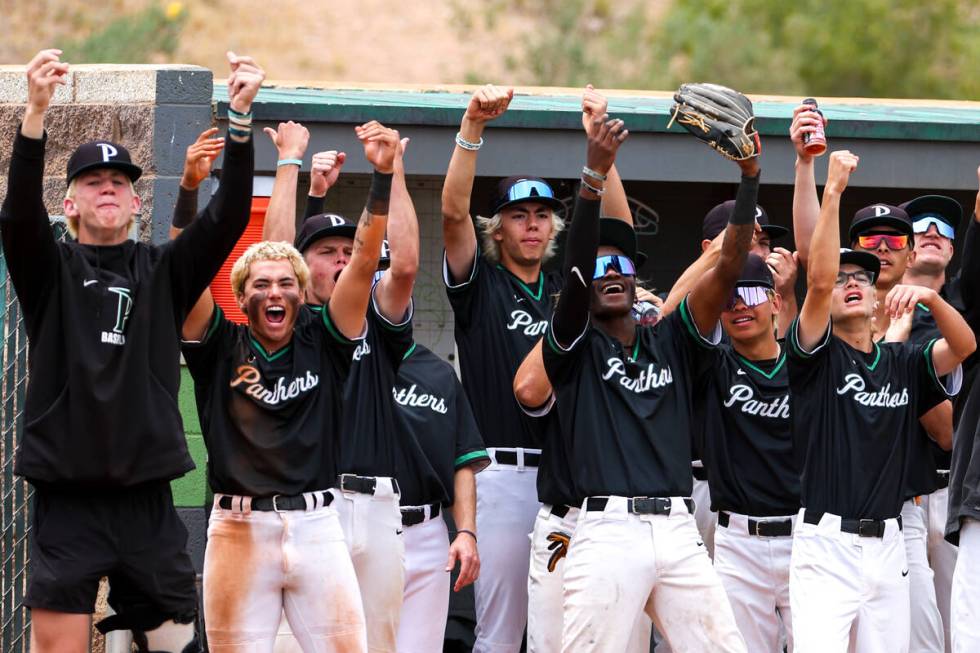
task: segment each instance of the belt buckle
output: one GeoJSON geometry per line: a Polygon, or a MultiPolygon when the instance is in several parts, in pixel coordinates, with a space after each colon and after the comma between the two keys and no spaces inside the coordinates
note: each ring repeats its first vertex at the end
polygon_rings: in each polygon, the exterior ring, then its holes
{"type": "Polygon", "coordinates": [[[355,492],[355,490],[350,490],[346,487],[348,479],[355,477],[355,474],[344,473],[340,475],[340,488],[342,492],[355,492]]]}
{"type": "Polygon", "coordinates": [[[859,519],[858,526],[858,535],[862,537],[881,537],[881,533],[879,531],[879,524],[874,519],[859,519]]]}
{"type": "Polygon", "coordinates": [[[286,509],[280,509],[277,504],[277,499],[283,496],[278,494],[272,497],[272,503],[273,511],[279,513],[286,512],[286,509]]]}
{"type": "Polygon", "coordinates": [[[650,508],[653,504],[651,502],[651,497],[641,496],[639,497],[631,497],[629,500],[628,511],[637,514],[650,514],[650,508]]]}
{"type": "Polygon", "coordinates": [[[750,523],[754,523],[754,532],[751,534],[757,537],[761,537],[763,536],[760,531],[761,527],[764,522],[755,520],[750,521],[750,523]]]}

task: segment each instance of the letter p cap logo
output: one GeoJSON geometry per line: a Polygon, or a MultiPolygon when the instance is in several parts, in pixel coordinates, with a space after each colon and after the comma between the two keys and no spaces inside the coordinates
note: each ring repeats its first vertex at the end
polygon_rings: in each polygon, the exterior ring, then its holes
{"type": "Polygon", "coordinates": [[[109,162],[118,155],[118,151],[116,147],[109,143],[97,143],[97,147],[101,149],[102,155],[102,162],[109,162]]]}

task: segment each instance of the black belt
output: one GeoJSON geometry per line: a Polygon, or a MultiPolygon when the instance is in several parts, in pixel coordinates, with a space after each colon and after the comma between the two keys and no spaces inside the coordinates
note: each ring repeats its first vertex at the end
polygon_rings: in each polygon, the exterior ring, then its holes
{"type": "MultiPolygon", "coordinates": [[[[426,519],[425,506],[419,506],[415,507],[401,507],[401,515],[402,525],[407,527],[423,523],[426,519]]],[[[441,507],[439,503],[428,504],[430,511],[429,515],[430,519],[440,515],[441,507]]]]}
{"type": "MultiPolygon", "coordinates": [[[[497,464],[510,465],[518,465],[518,453],[514,451],[493,450],[492,455],[497,464]]],[[[532,452],[524,452],[524,466],[529,467],[538,467],[539,465],[541,454],[532,452]]]]}
{"type": "MultiPolygon", "coordinates": [[[[791,536],[793,531],[793,524],[792,519],[770,520],[762,521],[748,518],[748,535],[767,537],[776,537],[791,536]]],[[[727,512],[719,511],[718,516],[718,525],[723,527],[728,528],[730,523],[730,516],[727,512]]]]}
{"type": "Polygon", "coordinates": [[[572,507],[568,505],[562,504],[556,504],[551,506],[550,514],[557,517],[562,519],[565,518],[572,507]]]}
{"type": "MultiPolygon", "coordinates": [[[[672,503],[670,498],[662,497],[631,497],[627,499],[628,512],[638,514],[670,515],[672,503]]],[[[610,497],[589,497],[586,501],[586,511],[604,511],[610,497]]],[[[690,514],[694,515],[695,505],[693,500],[689,498],[682,499],[690,514]]]]}
{"type": "Polygon", "coordinates": [[[936,470],[936,481],[938,486],[937,490],[948,488],[950,480],[950,470],[936,470]]]}
{"type": "Polygon", "coordinates": [[[706,468],[696,466],[692,466],[692,474],[695,479],[701,481],[708,481],[708,477],[706,468]]]}
{"type": "MultiPolygon", "coordinates": [[[[297,510],[307,510],[307,504],[303,494],[291,496],[276,495],[272,497],[251,498],[250,507],[252,511],[273,511],[277,512],[297,510]]],[[[315,507],[324,507],[330,505],[333,500],[333,494],[327,491],[313,493],[315,507]]],[[[224,495],[219,500],[218,504],[221,509],[232,510],[235,500],[235,496],[224,495]]]]}
{"type": "MultiPolygon", "coordinates": [[[[373,495],[375,494],[377,487],[377,478],[373,477],[359,476],[351,474],[341,474],[338,478],[338,486],[342,491],[373,495]]],[[[393,491],[400,496],[400,489],[396,479],[391,479],[393,491]]]]}
{"type": "MultiPolygon", "coordinates": [[[[887,520],[881,519],[851,519],[841,518],[840,530],[847,533],[856,534],[862,537],[871,537],[882,538],[885,532],[887,520]]],[[[809,510],[805,510],[804,515],[804,522],[808,524],[814,525],[818,525],[824,513],[809,510]]],[[[898,529],[902,531],[903,525],[901,514],[897,518],[898,529]]]]}

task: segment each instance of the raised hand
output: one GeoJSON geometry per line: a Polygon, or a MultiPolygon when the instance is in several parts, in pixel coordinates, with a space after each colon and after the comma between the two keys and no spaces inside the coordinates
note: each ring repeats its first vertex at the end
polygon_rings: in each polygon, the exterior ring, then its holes
{"type": "Polygon", "coordinates": [[[805,146],[803,140],[804,134],[815,132],[817,128],[821,123],[826,127],[827,119],[820,114],[814,111],[811,105],[801,104],[794,109],[792,122],[790,128],[790,134],[793,145],[799,159],[804,162],[811,162],[815,157],[805,151],[805,146]]]}
{"type": "Polygon", "coordinates": [[[919,302],[928,308],[932,308],[934,301],[940,296],[934,290],[921,286],[898,284],[891,289],[885,299],[885,311],[893,321],[900,318],[907,313],[912,313],[919,302]]]}
{"type": "Polygon", "coordinates": [[[604,96],[594,89],[593,84],[588,84],[583,92],[582,105],[582,109],[583,113],[582,117],[583,127],[588,135],[590,132],[594,118],[607,114],[608,101],[604,96]]]}
{"type": "Polygon", "coordinates": [[[187,148],[184,167],[180,185],[188,190],[195,190],[209,175],[214,161],[224,148],[224,138],[214,136],[219,131],[218,128],[209,128],[202,132],[195,141],[187,148]]]}
{"type": "Polygon", "coordinates": [[[793,291],[798,273],[798,254],[781,247],[776,247],[766,258],[766,262],[773,275],[775,288],[781,295],[785,296],[793,291]]]}
{"type": "Polygon", "coordinates": [[[609,119],[608,115],[604,114],[593,119],[592,128],[588,136],[586,164],[588,168],[603,175],[607,174],[614,162],[619,147],[628,136],[628,130],[625,129],[623,120],[617,119],[609,119]]]}
{"type": "Polygon", "coordinates": [[[832,152],[829,159],[828,168],[827,181],[825,185],[825,191],[830,190],[837,193],[842,193],[847,186],[850,175],[858,168],[859,157],[846,150],[842,150],[832,152]]]}
{"type": "Polygon", "coordinates": [[[276,146],[279,159],[302,159],[308,146],[309,138],[309,130],[300,123],[289,121],[279,123],[278,128],[274,129],[267,127],[263,130],[270,138],[276,146]]]}
{"type": "Polygon", "coordinates": [[[392,173],[394,168],[394,161],[400,141],[398,131],[384,127],[379,121],[372,121],[355,128],[355,133],[364,146],[365,157],[372,164],[376,171],[388,174],[392,173]]]}
{"type": "Polygon", "coordinates": [[[227,81],[230,105],[233,110],[240,113],[250,113],[251,105],[258,92],[265,75],[264,70],[259,67],[251,57],[237,55],[229,50],[226,55],[230,66],[230,75],[227,81]]]}
{"type": "Polygon", "coordinates": [[[69,65],[60,61],[61,50],[55,49],[41,50],[28,64],[26,73],[28,80],[28,104],[22,128],[23,135],[32,138],[43,138],[43,117],[49,106],[58,85],[65,85],[67,76],[69,65]]]}
{"type": "Polygon", "coordinates": [[[310,196],[317,197],[323,197],[336,182],[346,160],[346,153],[333,150],[315,153],[312,158],[310,196]]]}
{"type": "Polygon", "coordinates": [[[464,118],[472,122],[485,123],[498,117],[506,111],[513,97],[513,88],[502,88],[487,84],[473,94],[467,107],[464,118]]]}

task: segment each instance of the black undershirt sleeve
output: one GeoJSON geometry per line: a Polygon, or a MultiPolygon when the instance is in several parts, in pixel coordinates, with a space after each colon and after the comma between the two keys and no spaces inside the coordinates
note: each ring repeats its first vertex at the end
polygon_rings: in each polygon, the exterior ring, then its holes
{"type": "Polygon", "coordinates": [[[749,224],[755,221],[759,183],[761,174],[758,174],[754,177],[749,177],[742,174],[737,191],[735,203],[732,215],[729,220],[729,223],[739,225],[749,224]]]}
{"type": "Polygon", "coordinates": [[[172,226],[179,229],[184,229],[192,223],[197,213],[198,199],[198,189],[189,190],[180,185],[178,195],[175,205],[172,221],[172,226]]]}
{"type": "Polygon", "coordinates": [[[320,197],[308,196],[307,201],[304,218],[308,218],[314,215],[322,214],[324,212],[325,196],[320,197]]]}
{"type": "Polygon", "coordinates": [[[559,346],[567,348],[583,333],[588,323],[592,279],[599,242],[599,226],[600,200],[589,200],[577,195],[566,245],[563,285],[552,324],[553,337],[559,346]]]}
{"type": "MultiPolygon", "coordinates": [[[[977,315],[980,311],[980,289],[978,285],[980,281],[980,228],[974,215],[970,220],[966,232],[962,252],[962,258],[960,274],[960,287],[962,298],[968,314],[977,315]]],[[[973,324],[976,330],[977,325],[973,324]]]]}
{"type": "Polygon", "coordinates": [[[42,139],[34,139],[24,136],[18,128],[14,141],[8,174],[7,193],[0,211],[0,230],[5,260],[20,303],[29,318],[39,304],[56,272],[58,256],[56,243],[42,197],[46,133],[42,139]]]}

